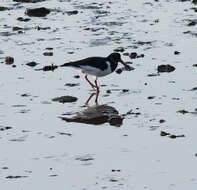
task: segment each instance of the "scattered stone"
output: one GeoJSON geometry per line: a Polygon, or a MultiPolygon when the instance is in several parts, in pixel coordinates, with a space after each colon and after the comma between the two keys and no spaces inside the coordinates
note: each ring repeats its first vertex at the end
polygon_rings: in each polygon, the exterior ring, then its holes
{"type": "Polygon", "coordinates": [[[48,30],[52,28],[50,27],[43,27],[37,26],[36,29],[39,30],[48,30]]]}
{"type": "Polygon", "coordinates": [[[113,169],[110,171],[115,172],[121,172],[121,170],[119,169],[113,169]]]}
{"type": "Polygon", "coordinates": [[[185,135],[175,135],[162,131],[160,132],[160,136],[168,136],[170,138],[174,139],[180,137],[185,137],[185,135]]]}
{"type": "Polygon", "coordinates": [[[115,179],[111,179],[108,181],[113,182],[117,182],[119,181],[115,179]]]}
{"type": "Polygon", "coordinates": [[[1,125],[0,127],[0,131],[3,131],[11,129],[13,127],[8,126],[2,127],[1,125]]]}
{"type": "Polygon", "coordinates": [[[146,98],[148,99],[151,100],[149,99],[154,99],[156,97],[154,96],[150,96],[146,98]]]}
{"type": "Polygon", "coordinates": [[[9,168],[7,167],[2,167],[2,169],[7,170],[9,168]]]}
{"type": "Polygon", "coordinates": [[[28,18],[18,17],[17,19],[18,21],[27,22],[31,20],[32,19],[28,18]]]}
{"type": "Polygon", "coordinates": [[[187,26],[195,26],[197,24],[197,20],[189,20],[189,24],[188,22],[187,26]]]}
{"type": "Polygon", "coordinates": [[[43,68],[39,69],[34,69],[37,71],[43,70],[44,71],[53,71],[59,67],[57,66],[52,64],[51,66],[44,66],[43,68]]]}
{"type": "Polygon", "coordinates": [[[10,56],[6,56],[5,59],[5,63],[9,65],[14,63],[14,58],[10,56]]]}
{"type": "Polygon", "coordinates": [[[157,68],[158,72],[173,72],[175,69],[175,67],[169,64],[165,65],[159,65],[157,68]]]}
{"type": "Polygon", "coordinates": [[[59,175],[56,174],[51,174],[53,175],[49,175],[49,177],[55,177],[59,175]]]}
{"type": "Polygon", "coordinates": [[[20,95],[22,96],[20,97],[28,97],[32,95],[25,93],[20,95]]]}
{"type": "Polygon", "coordinates": [[[65,86],[72,87],[79,86],[79,83],[66,83],[65,86]]]}
{"type": "Polygon", "coordinates": [[[183,109],[183,110],[176,111],[179,113],[186,114],[190,112],[188,111],[187,111],[183,109]]]}
{"type": "Polygon", "coordinates": [[[175,56],[176,55],[180,54],[180,51],[174,51],[175,56]]]}
{"type": "Polygon", "coordinates": [[[190,91],[196,91],[197,89],[197,87],[195,87],[189,90],[190,91]]]}
{"type": "Polygon", "coordinates": [[[174,138],[185,137],[185,135],[184,135],[170,135],[169,138],[176,139],[174,138]]]}
{"type": "Polygon", "coordinates": [[[164,119],[160,119],[159,122],[160,123],[164,123],[166,121],[164,119]]]}
{"type": "Polygon", "coordinates": [[[6,177],[8,179],[12,179],[25,178],[29,176],[17,176],[19,175],[15,176],[10,175],[6,177]]]}
{"type": "Polygon", "coordinates": [[[74,10],[72,11],[68,11],[66,12],[68,16],[74,15],[78,14],[78,10],[74,10]]]}
{"type": "Polygon", "coordinates": [[[23,28],[19,27],[13,27],[12,30],[14,31],[23,30],[23,28]]]}
{"type": "Polygon", "coordinates": [[[39,64],[33,61],[25,64],[28,66],[33,67],[34,67],[39,64]]]}
{"type": "Polygon", "coordinates": [[[149,74],[146,76],[151,77],[160,76],[159,73],[151,73],[153,74],[149,74]]]}
{"type": "Polygon", "coordinates": [[[117,74],[121,74],[122,73],[122,69],[120,68],[115,71],[117,74]]]}
{"type": "Polygon", "coordinates": [[[111,90],[107,89],[109,90],[106,90],[106,93],[109,94],[111,93],[111,90]]]}
{"type": "Polygon", "coordinates": [[[119,48],[114,49],[114,52],[124,52],[126,50],[122,47],[117,47],[119,48]]]}
{"type": "Polygon", "coordinates": [[[137,57],[137,53],[135,52],[131,53],[130,52],[129,57],[132,59],[136,59],[137,57]]]}
{"type": "Polygon", "coordinates": [[[10,10],[9,9],[9,8],[0,6],[0,11],[10,10]]]}
{"type": "Polygon", "coordinates": [[[62,103],[75,102],[77,101],[77,98],[72,96],[60,96],[62,97],[53,98],[52,101],[54,101],[62,103]]]}
{"type": "Polygon", "coordinates": [[[74,79],[75,78],[77,79],[81,77],[78,75],[74,75],[74,79]]]}
{"type": "Polygon", "coordinates": [[[44,17],[48,14],[50,13],[50,9],[44,8],[46,7],[41,7],[41,8],[27,9],[26,8],[25,14],[31,17],[31,16],[34,17],[44,17]]]}
{"type": "Polygon", "coordinates": [[[48,47],[44,49],[48,50],[53,50],[53,48],[51,47],[48,47]]]}
{"type": "Polygon", "coordinates": [[[12,0],[16,2],[27,3],[35,3],[43,1],[46,1],[44,0],[12,0]]]}
{"type": "Polygon", "coordinates": [[[122,125],[123,121],[124,118],[123,118],[119,116],[112,118],[109,120],[109,124],[113,126],[120,127],[122,125]]]}
{"type": "Polygon", "coordinates": [[[160,134],[160,136],[166,136],[171,134],[164,131],[161,131],[160,134]]]}
{"type": "Polygon", "coordinates": [[[53,56],[53,52],[44,52],[43,55],[46,56],[53,56]]]}
{"type": "Polygon", "coordinates": [[[71,133],[59,132],[58,133],[58,134],[63,135],[72,136],[72,134],[71,133]]]}
{"type": "Polygon", "coordinates": [[[124,93],[129,92],[129,89],[122,89],[123,94],[124,93]]]}

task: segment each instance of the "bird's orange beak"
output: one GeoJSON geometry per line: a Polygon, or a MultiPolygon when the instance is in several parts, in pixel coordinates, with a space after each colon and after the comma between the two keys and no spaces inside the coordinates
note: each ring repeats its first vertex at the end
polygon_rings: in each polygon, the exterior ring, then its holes
{"type": "Polygon", "coordinates": [[[120,61],[124,66],[126,70],[131,70],[131,67],[125,63],[121,58],[120,61]]]}

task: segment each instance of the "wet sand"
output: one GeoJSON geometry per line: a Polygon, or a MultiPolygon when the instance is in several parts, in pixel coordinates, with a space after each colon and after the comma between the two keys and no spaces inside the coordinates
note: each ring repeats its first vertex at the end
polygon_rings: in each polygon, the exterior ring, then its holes
{"type": "Polygon", "coordinates": [[[196,46],[197,42],[196,22],[197,4],[191,1],[159,1],[153,0],[125,1],[109,1],[103,0],[98,3],[90,0],[85,1],[59,0],[34,1],[30,3],[18,0],[5,0],[0,3],[0,22],[1,26],[0,37],[0,148],[0,189],[12,190],[19,189],[60,189],[79,190],[122,189],[126,190],[157,189],[163,190],[170,189],[195,189],[197,185],[197,172],[195,167],[197,160],[196,138],[197,104],[197,86],[196,82],[197,68],[196,46]],[[95,103],[95,95],[81,74],[70,68],[61,68],[55,67],[64,63],[92,56],[106,56],[114,51],[120,52],[123,60],[133,67],[132,71],[118,71],[97,81],[101,87],[97,106],[95,103]],[[28,10],[42,7],[40,14],[28,10]]]}

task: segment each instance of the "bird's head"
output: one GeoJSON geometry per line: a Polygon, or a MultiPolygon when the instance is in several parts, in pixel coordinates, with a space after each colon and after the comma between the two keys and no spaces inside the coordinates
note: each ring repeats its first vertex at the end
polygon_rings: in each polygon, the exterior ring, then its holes
{"type": "Polygon", "coordinates": [[[112,53],[107,57],[114,62],[121,62],[127,70],[131,70],[131,67],[124,62],[121,58],[121,55],[118,53],[112,53]]]}

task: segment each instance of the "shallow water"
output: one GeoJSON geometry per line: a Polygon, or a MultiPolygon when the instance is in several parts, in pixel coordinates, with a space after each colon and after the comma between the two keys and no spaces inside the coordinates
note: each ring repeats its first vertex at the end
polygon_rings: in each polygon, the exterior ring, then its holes
{"type": "Polygon", "coordinates": [[[196,25],[188,26],[189,21],[196,19],[195,5],[190,2],[141,0],[135,1],[107,1],[103,0],[98,3],[94,1],[48,0],[35,3],[19,3],[9,0],[0,1],[0,6],[7,8],[9,10],[0,11],[0,22],[1,26],[0,37],[0,68],[1,72],[0,79],[0,189],[83,189],[162,189],[194,189],[197,184],[196,178],[197,174],[195,167],[197,161],[195,144],[197,143],[196,136],[196,123],[197,119],[196,102],[196,80],[197,68],[192,65],[197,64],[196,51],[196,25]],[[109,116],[105,123],[98,125],[83,123],[62,121],[61,117],[71,118],[86,114],[88,109],[95,111],[94,95],[89,103],[89,107],[84,105],[93,92],[80,74],[80,78],[74,78],[79,73],[71,69],[59,68],[53,71],[37,71],[35,70],[51,64],[60,65],[66,62],[92,56],[106,56],[119,47],[123,47],[126,53],[137,52],[145,57],[131,60],[128,56],[122,56],[123,60],[133,62],[132,66],[136,70],[125,71],[120,74],[114,73],[98,80],[102,88],[98,98],[98,103],[108,109],[105,116],[109,116]],[[28,8],[35,8],[44,7],[51,9],[51,13],[44,17],[29,17],[23,13],[28,8]],[[68,95],[78,97],[78,101],[71,103],[62,103],[51,101],[54,98],[68,95]],[[177,69],[173,72],[157,74],[157,66],[162,64],[171,64],[177,69]],[[123,118],[122,124],[117,126],[110,125],[109,121],[112,113],[123,118]],[[13,56],[16,67],[4,63],[5,56],[13,56]],[[25,64],[34,60],[38,65],[34,67],[30,67],[25,64]],[[30,18],[28,22],[18,21],[17,17],[30,18]],[[66,12],[75,10],[79,13],[71,16],[66,12]],[[73,83],[80,84],[72,87],[65,86],[65,83],[73,83]],[[53,52],[53,56],[44,56],[43,52],[53,52]],[[164,136],[160,136],[161,130],[171,134],[164,136]],[[21,33],[12,29],[16,26],[21,28],[21,33]],[[169,135],[184,135],[184,137],[173,138],[169,135]],[[179,50],[180,54],[174,55],[175,51],[179,50]],[[38,25],[41,29],[37,29],[38,25]]]}

